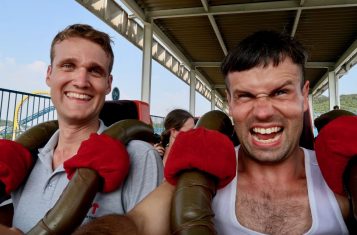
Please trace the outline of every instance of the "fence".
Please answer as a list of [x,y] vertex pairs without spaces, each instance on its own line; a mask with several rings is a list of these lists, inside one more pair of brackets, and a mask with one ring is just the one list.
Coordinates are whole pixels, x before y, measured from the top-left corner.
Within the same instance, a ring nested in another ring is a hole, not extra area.
[[[55,109],[49,96],[45,94],[48,92],[40,92],[28,93],[0,88],[0,139],[15,139],[17,135],[21,134],[26,130],[33,126],[46,121],[57,119],[57,114]],[[155,133],[160,134],[163,129],[163,117],[151,115],[154,131]]]
[[11,90],[0,88],[0,139],[14,139],[15,137],[31,127],[45,121],[56,119],[57,117],[56,113],[50,98],[48,95],[40,95],[43,94],[49,94],[46,92],[39,92],[29,93]]

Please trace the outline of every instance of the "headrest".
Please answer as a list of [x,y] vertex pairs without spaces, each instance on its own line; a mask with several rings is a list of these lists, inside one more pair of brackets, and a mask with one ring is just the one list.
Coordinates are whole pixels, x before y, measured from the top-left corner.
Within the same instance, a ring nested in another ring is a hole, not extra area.
[[234,131],[231,120],[230,119],[224,112],[217,110],[213,110],[206,113],[200,118],[196,124],[196,127],[204,127],[207,129],[212,130],[216,130],[228,136],[229,137],[231,137]]
[[330,122],[323,128],[321,130],[316,138],[315,145],[316,156],[322,173],[327,183],[334,192],[343,195],[345,194],[342,183],[342,175],[347,164],[351,158],[357,155],[357,137],[356,133],[357,131],[357,116],[342,116],[337,118],[336,118]]
[[338,109],[336,110],[332,110],[326,113],[325,113],[318,117],[314,120],[314,124],[318,131],[318,132],[327,124],[338,117],[343,116],[355,116],[355,114],[346,110]]
[[106,126],[109,126],[118,121],[126,119],[137,119],[147,124],[151,125],[151,121],[149,109],[149,105],[145,102],[134,100],[120,100],[116,101],[105,101],[104,105],[100,113],[99,118],[103,121]]

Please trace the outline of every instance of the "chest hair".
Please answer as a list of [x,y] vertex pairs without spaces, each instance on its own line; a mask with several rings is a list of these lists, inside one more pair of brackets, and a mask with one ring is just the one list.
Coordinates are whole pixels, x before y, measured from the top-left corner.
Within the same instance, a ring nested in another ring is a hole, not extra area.
[[296,234],[303,234],[308,231],[311,226],[312,222],[306,186],[304,187],[300,187],[296,190],[285,190],[275,189],[276,187],[249,187],[249,189],[245,189],[244,187],[238,189],[236,201],[236,215],[239,223],[245,227],[258,232],[269,234],[275,234],[280,235],[287,234],[291,235]]

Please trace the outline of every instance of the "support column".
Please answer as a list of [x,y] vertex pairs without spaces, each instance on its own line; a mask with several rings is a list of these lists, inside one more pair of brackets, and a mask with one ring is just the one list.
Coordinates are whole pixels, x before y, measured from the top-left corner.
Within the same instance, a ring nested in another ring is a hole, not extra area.
[[189,109],[190,113],[194,116],[195,116],[195,97],[196,79],[196,73],[195,69],[191,69],[190,74],[190,92]]
[[211,110],[215,110],[215,106],[216,102],[214,101],[216,101],[215,97],[216,95],[216,91],[217,90],[213,89],[211,91]]
[[144,25],[144,37],[143,48],[142,69],[142,77],[141,96],[141,100],[150,104],[151,82],[152,57],[152,42],[153,38],[152,29],[152,25],[149,23],[145,22]]
[[330,110],[332,110],[335,105],[339,105],[340,104],[339,100],[338,87],[338,80],[336,76],[334,71],[329,71],[328,75],[329,93],[329,98]]

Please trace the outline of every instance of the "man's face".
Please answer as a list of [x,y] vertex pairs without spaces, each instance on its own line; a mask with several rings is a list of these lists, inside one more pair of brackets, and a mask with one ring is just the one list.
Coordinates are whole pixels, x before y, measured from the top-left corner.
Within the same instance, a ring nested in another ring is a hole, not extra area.
[[308,98],[309,82],[305,83],[303,89],[301,90],[302,75],[301,68],[292,62],[290,58],[286,58],[282,63],[275,67],[271,64],[265,68],[261,67],[256,67],[246,71],[229,73],[227,77],[229,86],[227,93],[230,114],[233,118],[235,129],[240,141],[243,150],[250,158],[260,162],[270,163],[279,162],[289,157],[296,151],[298,151],[299,140],[303,124],[303,114],[308,108]]
[[51,97],[57,111],[59,120],[64,120],[69,123],[84,122],[99,118],[98,117],[101,109],[104,103],[106,94],[110,93],[112,78],[108,71],[109,65],[109,58],[103,49],[98,45],[88,40],[80,38],[69,38],[54,45],[54,56],[51,67],[50,65],[47,71],[46,82],[51,91]]

